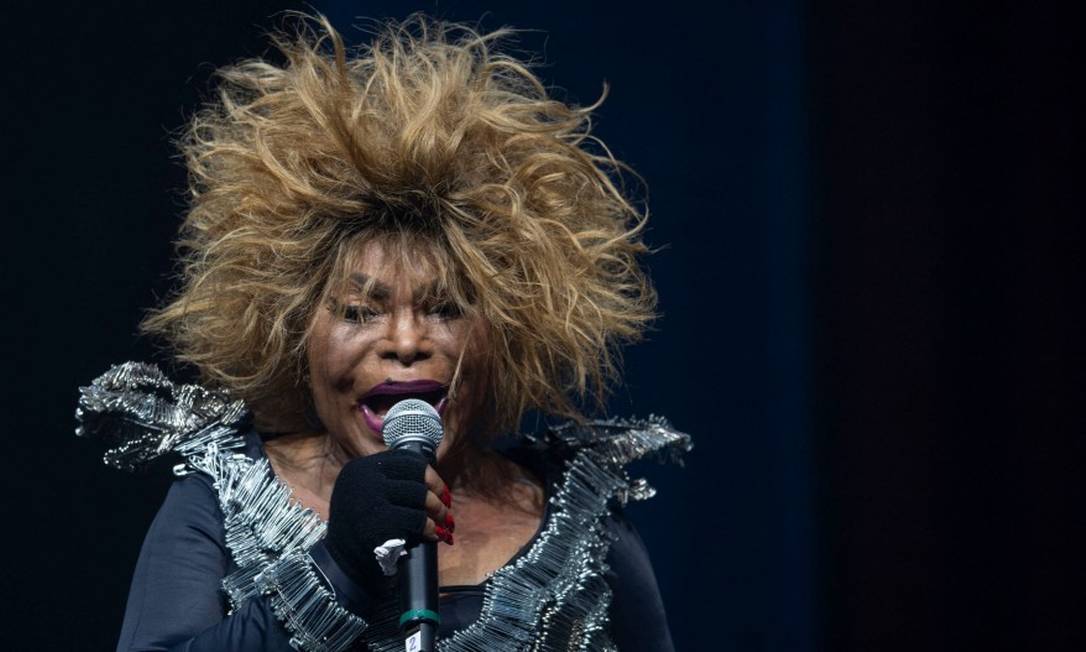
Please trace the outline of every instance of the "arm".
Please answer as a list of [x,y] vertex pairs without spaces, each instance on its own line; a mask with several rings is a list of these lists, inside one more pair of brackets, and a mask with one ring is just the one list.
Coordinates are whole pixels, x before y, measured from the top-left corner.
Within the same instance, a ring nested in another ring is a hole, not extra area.
[[440,521],[449,509],[439,497],[444,486],[434,473],[433,491],[426,480],[428,468],[424,459],[407,451],[384,451],[350,461],[339,474],[330,504],[330,518],[326,538],[308,551],[289,552],[262,569],[254,581],[261,594],[250,598],[233,614],[226,617],[221,582],[228,570],[230,555],[225,544],[224,517],[209,478],[197,473],[174,483],[147,536],[137,565],[118,652],[208,652],[224,650],[268,650],[282,652],[293,649],[344,650],[361,634],[376,595],[387,592],[391,580],[382,573],[373,552],[376,545],[393,538],[416,540],[425,536],[436,537],[428,512]]
[[607,560],[610,569],[606,577],[613,590],[610,627],[613,641],[621,652],[673,652],[673,646],[663,603],[648,553],[637,531],[621,509],[614,509],[607,524],[611,532],[617,536],[611,547]]
[[210,480],[201,474],[195,474],[174,482],[146,537],[133,578],[117,652],[206,652],[232,650],[291,651],[290,635],[274,614],[267,597],[254,596],[232,615],[225,617],[226,603],[220,583],[227,571],[230,557],[225,545],[222,517]]

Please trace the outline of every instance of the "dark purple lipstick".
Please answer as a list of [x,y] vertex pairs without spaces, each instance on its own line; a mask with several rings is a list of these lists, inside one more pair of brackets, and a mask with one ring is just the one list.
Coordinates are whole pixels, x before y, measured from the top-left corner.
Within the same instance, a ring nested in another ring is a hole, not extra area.
[[417,398],[432,404],[441,415],[446,405],[447,385],[434,380],[395,381],[390,379],[373,387],[358,400],[358,408],[370,429],[376,434],[380,435],[383,427],[383,418],[391,406],[397,402],[406,398]]
[[361,400],[365,400],[370,397],[375,396],[412,394],[427,393],[438,391],[444,391],[447,386],[437,381],[431,380],[396,381],[390,380],[377,385],[364,395]]

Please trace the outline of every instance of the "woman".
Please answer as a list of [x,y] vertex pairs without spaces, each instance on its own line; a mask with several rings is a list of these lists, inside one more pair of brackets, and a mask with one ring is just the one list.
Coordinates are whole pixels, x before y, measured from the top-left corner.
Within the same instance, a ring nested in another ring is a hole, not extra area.
[[[82,391],[76,432],[112,443],[106,462],[129,470],[171,451],[182,456],[175,481],[147,536],[133,582],[118,650],[398,650],[395,566],[378,562],[377,550],[390,540],[439,541],[440,649],[672,649],[666,619],[646,551],[620,508],[629,499],[650,497],[652,488],[625,475],[624,464],[652,452],[677,456],[691,444],[662,421],[588,421],[576,407],[586,395],[600,399],[615,370],[616,344],[635,339],[652,316],[655,298],[638,264],[644,219],[618,189],[621,167],[588,132],[590,110],[555,101],[525,64],[490,49],[505,31],[487,34],[417,16],[383,27],[369,47],[349,52],[326,19],[300,19],[294,31],[274,36],[283,64],[254,59],[221,70],[218,97],[194,117],[180,142],[191,178],[191,201],[179,242],[183,273],[177,295],[146,318],[143,328],[170,341],[178,359],[199,369],[204,386],[173,384],[153,365],[119,364]],[[410,397],[429,401],[442,416],[445,432],[432,467],[412,454],[385,448],[381,420],[393,402]],[[568,417],[570,422],[535,435],[501,436],[514,430],[527,409]]]

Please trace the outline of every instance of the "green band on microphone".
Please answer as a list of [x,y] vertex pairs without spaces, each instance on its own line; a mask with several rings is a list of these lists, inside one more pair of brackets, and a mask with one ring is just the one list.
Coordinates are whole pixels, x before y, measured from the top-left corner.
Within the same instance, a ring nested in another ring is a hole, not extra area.
[[415,609],[406,611],[402,614],[399,620],[399,626],[401,627],[406,623],[417,620],[430,621],[436,625],[440,625],[440,618],[439,614],[431,610],[425,609]]

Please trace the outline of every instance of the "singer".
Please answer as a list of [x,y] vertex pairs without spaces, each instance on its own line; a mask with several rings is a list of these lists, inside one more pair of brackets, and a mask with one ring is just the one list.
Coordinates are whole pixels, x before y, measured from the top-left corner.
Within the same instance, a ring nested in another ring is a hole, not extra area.
[[[692,444],[663,419],[592,419],[617,376],[617,346],[636,340],[655,311],[655,295],[639,263],[646,217],[624,193],[623,167],[589,131],[592,106],[576,107],[555,99],[527,64],[499,48],[509,29],[485,33],[418,15],[380,27],[367,47],[349,49],[324,17],[296,16],[272,38],[281,58],[245,61],[219,70],[216,96],[192,118],[178,143],[190,174],[190,201],[178,241],[180,275],[176,292],[144,319],[143,330],[166,341],[174,357],[199,373],[200,384],[175,383],[154,365],[130,362],[115,366],[81,391],[77,433],[106,443],[106,463],[131,471],[172,453],[176,478],[146,536],[132,583],[118,650],[405,650],[399,596],[404,580],[403,551],[437,541],[437,650],[672,650],[671,635],[648,554],[622,506],[652,496],[651,486],[627,475],[626,465],[647,455],[676,461]],[[425,401],[441,417],[435,463],[409,449],[387,447],[382,434],[390,408],[407,398]],[[546,416],[550,426],[520,429],[527,411]]]

